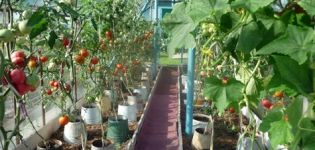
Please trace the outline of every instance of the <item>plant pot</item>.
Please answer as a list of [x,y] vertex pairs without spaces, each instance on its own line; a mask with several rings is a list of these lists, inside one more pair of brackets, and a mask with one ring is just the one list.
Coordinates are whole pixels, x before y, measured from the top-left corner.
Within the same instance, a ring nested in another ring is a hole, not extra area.
[[102,95],[96,98],[96,99],[98,107],[100,108],[103,116],[107,116],[109,113],[111,109],[111,98],[109,96],[105,95]]
[[67,123],[64,127],[64,132],[63,136],[64,140],[65,141],[70,144],[80,144],[81,142],[81,138],[82,136],[80,135],[83,135],[83,138],[86,138],[85,130],[84,125],[81,121],[76,121],[78,122],[71,122]]
[[91,150],[113,150],[115,149],[114,144],[113,144],[109,141],[108,140],[104,140],[104,143],[102,140],[98,139],[99,140],[94,140],[91,145]]
[[117,118],[114,116],[109,117],[108,122],[107,135],[107,139],[111,140],[114,143],[122,143],[126,141],[128,137],[129,130],[128,125],[128,121],[126,117],[119,115],[118,114]]
[[128,95],[127,100],[128,104],[130,105],[134,105],[138,103],[140,101],[138,95]]
[[122,104],[118,105],[118,115],[121,115],[127,118],[129,122],[138,121],[136,120],[137,118],[137,104],[132,105],[126,104]]
[[46,146],[43,141],[38,144],[36,149],[39,150],[60,150],[64,149],[62,147],[62,142],[59,140],[53,139],[55,140],[50,140],[46,141],[46,143],[47,141]]
[[198,128],[206,128],[206,127],[211,120],[212,120],[211,117],[203,114],[193,114],[193,132]]
[[143,86],[140,88],[133,89],[135,90],[133,92],[138,94],[139,96],[140,101],[146,101],[147,97],[147,88],[144,86]]
[[90,105],[85,105],[81,107],[81,116],[84,122],[85,123],[90,125],[91,124],[100,124],[102,118],[100,109],[94,104]]
[[211,131],[209,132],[204,133],[205,128],[196,128],[194,134],[193,133],[192,144],[192,148],[195,149],[199,150],[210,149],[211,146],[212,148],[212,134],[211,136],[212,132]]

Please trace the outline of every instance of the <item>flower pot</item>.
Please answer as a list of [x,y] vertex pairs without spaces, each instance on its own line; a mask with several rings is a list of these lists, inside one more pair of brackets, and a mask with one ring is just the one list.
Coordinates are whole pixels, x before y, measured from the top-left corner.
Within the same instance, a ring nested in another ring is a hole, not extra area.
[[202,114],[193,114],[193,133],[196,129],[197,128],[206,128],[206,127],[212,119],[210,118],[212,117]]
[[107,138],[108,139],[115,143],[121,143],[126,141],[128,137],[129,130],[128,125],[128,121],[126,117],[119,115],[118,114],[117,118],[114,116],[109,117],[108,121],[107,136],[106,134]]
[[137,104],[137,103],[139,100],[138,96],[134,95],[130,95],[132,96],[128,95],[127,100],[128,104],[131,105]]
[[96,98],[96,99],[98,107],[100,108],[103,116],[107,116],[109,113],[111,109],[111,98],[109,96],[105,95],[102,95]]
[[118,115],[121,115],[127,118],[129,122],[131,122],[136,121],[137,117],[137,103],[133,105],[125,104],[119,104],[118,107]]
[[138,94],[139,96],[140,101],[145,101],[147,98],[147,88],[144,86],[143,86],[140,88],[133,89],[135,90],[133,92]]
[[64,149],[62,147],[62,142],[59,140],[53,139],[55,140],[50,140],[45,142],[47,143],[45,145],[43,141],[38,144],[36,149],[39,150],[60,150]]
[[192,144],[192,148],[195,149],[199,150],[210,149],[211,146],[212,148],[212,133],[211,131],[209,132],[204,133],[205,128],[196,128],[194,134],[193,133]]
[[90,105],[85,105],[81,107],[81,116],[83,120],[85,123],[90,125],[91,124],[100,124],[102,118],[100,109],[94,104]]
[[113,144],[109,141],[108,140],[104,140],[104,143],[102,140],[98,139],[99,140],[94,140],[91,145],[91,150],[115,150],[114,144]]
[[[64,132],[63,137],[66,142],[70,144],[79,144],[81,143],[81,139],[82,135],[86,136],[85,131],[84,124],[80,121],[76,121],[78,122],[71,122],[67,123],[64,127]],[[84,138],[86,138],[85,136]]]

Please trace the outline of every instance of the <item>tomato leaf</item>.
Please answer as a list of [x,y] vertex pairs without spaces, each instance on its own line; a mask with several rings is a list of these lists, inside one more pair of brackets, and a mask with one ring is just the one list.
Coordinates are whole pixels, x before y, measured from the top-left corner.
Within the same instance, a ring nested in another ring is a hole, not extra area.
[[48,23],[46,19],[45,18],[41,18],[43,19],[35,25],[33,27],[29,36],[29,37],[31,40],[40,34],[44,31],[47,30],[48,26]]
[[49,34],[48,44],[51,49],[54,47],[55,41],[58,37],[56,33],[54,32],[56,31],[51,31]]
[[[315,149],[315,134],[314,132],[304,131],[306,130],[301,130],[302,136],[302,141],[303,143],[301,148],[304,150],[311,150]],[[304,118],[301,120],[300,127],[306,129],[315,130],[315,125],[314,120],[313,120],[310,118]]]
[[30,18],[27,23],[27,26],[34,26],[41,22],[45,16],[43,12],[41,11],[38,11],[34,12]]
[[255,22],[252,22],[242,27],[241,33],[237,43],[236,50],[246,52],[248,53],[256,47],[262,40],[262,35],[261,30]]
[[98,30],[97,25],[94,19],[92,17],[91,21],[93,28],[97,31]]
[[271,127],[271,123],[272,123],[276,121],[280,121],[278,120],[282,119],[283,114],[281,113],[283,112],[279,111],[279,109],[274,109],[270,110],[267,114],[265,118],[263,118],[262,122],[259,127],[259,130],[263,132],[267,132]]
[[[287,56],[278,56],[274,55],[273,57],[275,61],[276,71],[275,69],[276,74],[280,76],[281,79],[284,84],[288,83],[289,87],[293,88],[299,92],[302,93],[309,93],[313,91],[312,81],[312,77],[310,76],[312,73],[307,64],[300,65],[295,61],[289,57]],[[288,69],[288,66],[290,66],[290,69]]]
[[303,97],[298,97],[294,99],[293,99],[292,103],[288,106],[286,113],[288,114],[288,120],[291,125],[292,126],[294,130],[296,130],[298,123],[301,118],[303,114]]
[[310,16],[314,16],[315,14],[315,1],[313,0],[302,0],[298,1],[298,3]]
[[163,25],[165,30],[170,34],[171,38],[169,43],[168,44],[168,50],[169,56],[173,55],[175,53],[175,49],[178,48],[192,48],[196,46],[195,40],[193,36],[190,32],[191,32],[195,29],[196,25],[193,21],[187,14],[185,10],[187,4],[183,2],[174,5],[172,12],[170,14],[166,14],[163,19],[162,25]]
[[[228,0],[199,0],[197,1],[189,1],[187,6],[186,9],[187,13],[192,19],[196,24],[198,24],[202,21],[209,17],[217,16],[212,14],[219,13],[225,13],[229,8]],[[219,19],[218,17],[217,19]]]
[[287,55],[289,55],[292,59],[296,60],[299,64],[303,64],[307,59],[307,55],[311,50],[315,49],[314,38],[313,29],[309,28],[303,28],[291,25],[289,25],[286,32],[283,36],[281,36],[270,43],[261,48],[257,53],[258,54],[268,55],[270,54],[277,53]]
[[272,123],[271,122],[271,127],[269,131],[269,134],[272,147],[274,148],[278,147],[276,146],[282,144],[287,144],[293,141],[294,137],[291,130],[292,130],[292,128],[290,124],[286,121],[283,119],[280,120]]
[[258,9],[266,6],[272,3],[275,0],[236,0],[231,3],[232,8],[244,8],[248,10],[253,13],[257,11]]
[[242,97],[242,93],[243,85],[242,83],[234,79],[229,79],[227,84],[223,84],[221,80],[215,77],[210,77],[212,78],[206,78],[205,82],[204,95],[204,96],[209,98],[213,100],[214,101],[216,106],[220,112],[224,112],[224,111],[231,103],[239,101]]

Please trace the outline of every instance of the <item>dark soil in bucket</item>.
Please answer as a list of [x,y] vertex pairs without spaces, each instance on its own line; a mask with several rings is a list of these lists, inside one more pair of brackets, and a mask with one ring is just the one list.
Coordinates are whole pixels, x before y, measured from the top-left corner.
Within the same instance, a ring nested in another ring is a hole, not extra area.
[[[93,140],[92,145],[94,145],[95,147],[99,147],[99,148],[103,146],[103,144],[102,140],[99,139],[94,141]],[[112,143],[107,140],[104,140],[104,147],[105,147],[111,144]]]
[[48,150],[62,150],[62,142],[58,140],[52,139],[54,140],[49,140],[45,142],[47,143],[41,142],[38,144],[38,148]]
[[195,116],[192,118],[198,121],[205,122],[209,122],[209,118],[204,116]]

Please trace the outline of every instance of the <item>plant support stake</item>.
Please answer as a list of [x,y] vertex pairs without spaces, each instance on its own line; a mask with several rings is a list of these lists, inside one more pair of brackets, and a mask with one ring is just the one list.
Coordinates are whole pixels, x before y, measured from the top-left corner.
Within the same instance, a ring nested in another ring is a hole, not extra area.
[[185,131],[187,135],[192,135],[192,128],[193,112],[193,108],[194,90],[194,86],[195,62],[195,50],[194,48],[190,48],[188,52],[188,68],[187,72],[188,74],[188,78],[187,82],[188,84],[187,91],[187,95],[186,112],[186,126]]

